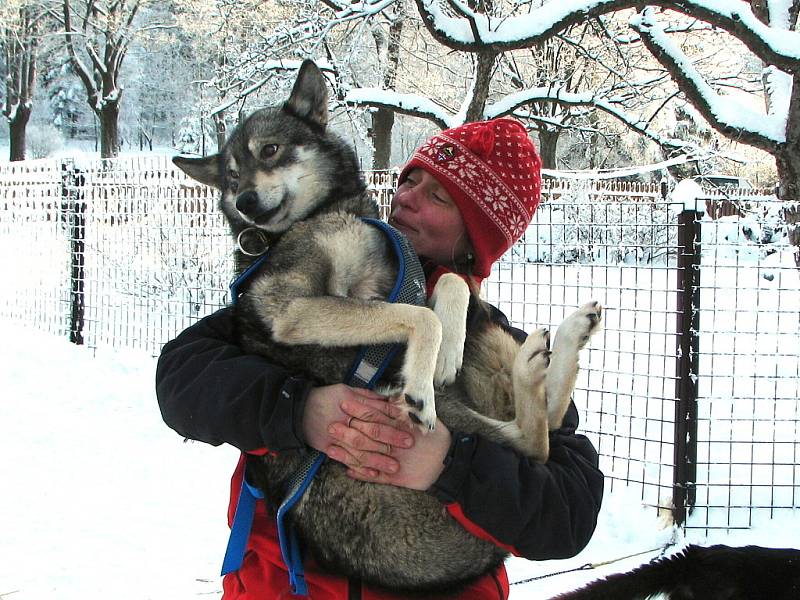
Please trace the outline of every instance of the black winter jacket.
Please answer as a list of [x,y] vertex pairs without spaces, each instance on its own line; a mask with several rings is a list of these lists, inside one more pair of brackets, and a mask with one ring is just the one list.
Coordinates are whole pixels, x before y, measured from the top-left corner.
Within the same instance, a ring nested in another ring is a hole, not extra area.
[[[588,438],[575,433],[579,417],[574,405],[570,405],[562,429],[551,433],[549,461],[542,466],[506,447],[474,435],[454,434],[443,473],[429,491],[446,505],[448,510],[476,534],[492,540],[520,556],[540,560],[572,557],[585,547],[595,528],[603,494],[603,475],[598,469],[598,454]],[[191,326],[163,347],[156,373],[156,390],[164,422],[184,437],[216,445],[228,443],[246,452],[266,448],[275,453],[304,446],[301,422],[310,383],[257,356],[244,354],[235,343],[233,313],[226,307]],[[510,328],[504,315],[494,308],[493,319],[506,327],[518,338],[526,334]]]

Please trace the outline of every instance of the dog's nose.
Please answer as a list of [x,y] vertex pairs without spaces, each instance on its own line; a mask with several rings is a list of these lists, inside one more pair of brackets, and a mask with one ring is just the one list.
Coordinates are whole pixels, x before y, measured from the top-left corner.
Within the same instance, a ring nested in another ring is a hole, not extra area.
[[258,195],[253,191],[248,191],[237,196],[236,203],[236,208],[242,213],[246,215],[250,215],[256,211],[258,206]]

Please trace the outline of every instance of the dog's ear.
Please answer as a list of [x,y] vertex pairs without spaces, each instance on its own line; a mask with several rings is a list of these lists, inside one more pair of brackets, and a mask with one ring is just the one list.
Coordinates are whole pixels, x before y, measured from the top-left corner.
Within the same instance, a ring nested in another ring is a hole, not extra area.
[[199,182],[216,188],[221,190],[223,187],[223,183],[221,179],[219,167],[219,155],[215,154],[207,157],[199,158],[180,157],[180,156],[173,157],[172,162],[190,177]]
[[314,62],[310,60],[304,60],[299,70],[298,75],[289,98],[284,107],[298,117],[306,121],[317,129],[323,130],[327,127],[328,119],[328,94],[324,76]]

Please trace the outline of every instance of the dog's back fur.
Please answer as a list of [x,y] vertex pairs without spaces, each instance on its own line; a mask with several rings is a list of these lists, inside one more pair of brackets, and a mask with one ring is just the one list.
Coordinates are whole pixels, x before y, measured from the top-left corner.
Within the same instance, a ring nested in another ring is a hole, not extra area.
[[[384,383],[404,391],[416,411],[429,389],[431,398],[442,324],[428,308],[385,303],[396,277],[397,262],[384,233],[360,220],[362,216],[377,217],[377,206],[367,195],[352,150],[326,128],[325,82],[313,63],[304,63],[289,101],[282,107],[257,111],[236,129],[219,155],[205,159],[175,159],[176,163],[194,178],[222,189],[221,205],[236,239],[249,230],[272,238],[269,257],[235,307],[239,341],[245,351],[260,354],[320,384],[341,383],[361,344],[400,342],[407,344]],[[321,564],[341,574],[358,577],[371,584],[411,592],[451,591],[500,565],[508,552],[467,532],[432,495],[398,487],[365,483],[348,478],[343,465],[327,460],[291,515],[309,550]],[[533,438],[545,445],[541,460],[546,460],[548,414],[543,381],[549,359],[547,331],[533,333],[522,347],[503,329],[486,319],[469,332],[460,374],[453,384],[435,392],[436,413],[451,430],[479,434],[498,442],[513,444],[528,453],[527,439]],[[556,341],[563,339],[563,367],[568,376],[559,381],[559,408],[552,420],[560,425],[577,369],[577,353],[600,322],[599,304],[579,310]],[[248,479],[264,491],[271,508],[282,502],[291,477],[306,458],[304,451],[288,451],[276,456],[248,457]],[[506,421],[515,413],[514,390],[521,389],[543,429],[528,436],[530,427]],[[253,260],[240,254],[236,263],[241,271]],[[465,326],[466,302],[454,326]],[[492,399],[476,406],[471,398]]]
[[657,559],[630,572],[611,575],[578,590],[557,596],[554,600],[642,600],[659,595],[667,600],[797,600],[800,596],[800,550],[767,548],[756,546],[734,547],[719,545],[704,547],[691,545],[671,557]]

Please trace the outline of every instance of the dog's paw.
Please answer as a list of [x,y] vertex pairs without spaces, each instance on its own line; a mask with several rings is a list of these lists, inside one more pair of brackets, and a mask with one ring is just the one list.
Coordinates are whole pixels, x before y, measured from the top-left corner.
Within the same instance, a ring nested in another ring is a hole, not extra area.
[[578,349],[582,349],[586,344],[592,335],[599,331],[601,326],[603,309],[602,305],[596,301],[591,301],[582,306],[563,321],[559,327],[557,333],[556,342],[557,348],[565,344]]
[[543,380],[550,363],[550,335],[549,330],[542,328],[530,333],[520,348],[514,366],[515,376],[521,377],[529,385],[534,385]]
[[407,388],[404,395],[408,410],[409,419],[421,428],[423,432],[434,430],[436,425],[436,412],[433,388],[431,385],[430,390],[423,390],[415,392]]

